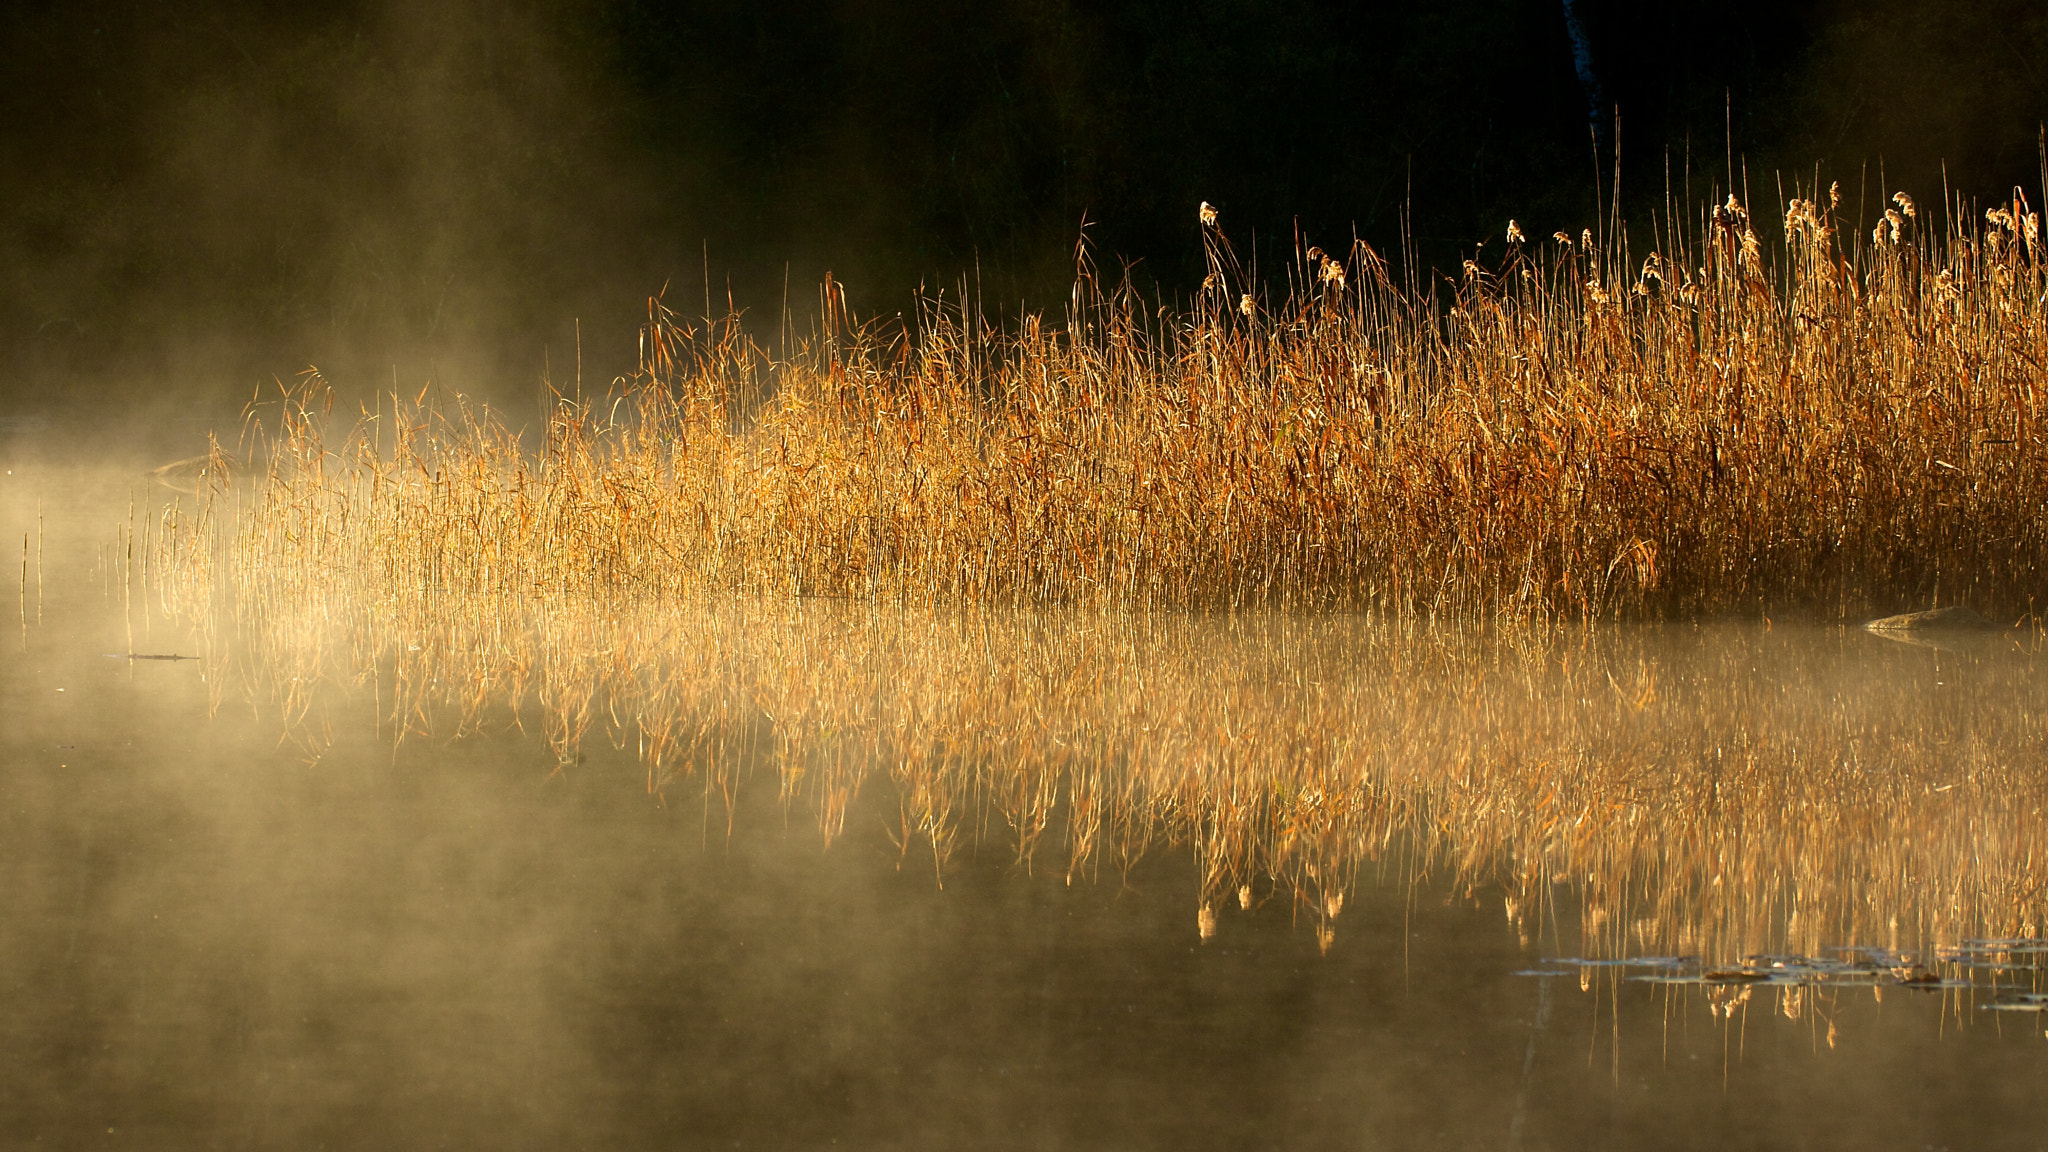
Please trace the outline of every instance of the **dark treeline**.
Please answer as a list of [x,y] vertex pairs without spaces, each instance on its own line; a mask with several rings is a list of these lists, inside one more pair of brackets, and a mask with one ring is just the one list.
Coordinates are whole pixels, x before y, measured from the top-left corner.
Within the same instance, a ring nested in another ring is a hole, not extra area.
[[439,376],[487,394],[572,374],[578,316],[591,373],[628,367],[641,299],[665,285],[678,312],[723,311],[728,294],[772,337],[785,294],[801,317],[829,268],[866,313],[905,309],[914,290],[976,283],[990,313],[1059,306],[1083,223],[1103,265],[1135,260],[1140,281],[1170,300],[1200,279],[1195,205],[1216,203],[1232,236],[1273,271],[1300,232],[1328,248],[1359,235],[1392,255],[1410,235],[1422,266],[1449,267],[1516,217],[1531,236],[1593,225],[1620,147],[1624,210],[1639,225],[1662,201],[1668,176],[1691,201],[1747,174],[1754,201],[1776,200],[1779,180],[1842,179],[1850,211],[1870,212],[1896,185],[1938,203],[1943,185],[1985,198],[2038,187],[2037,128],[2048,111],[2048,11],[2029,0],[1802,0],[1645,5],[1616,0],[1451,0],[1430,4],[1125,0],[672,4],[643,0],[310,6],[230,1],[178,9],[114,1],[10,13],[0,31],[0,388],[18,404],[245,395],[258,380],[314,362],[341,381]]

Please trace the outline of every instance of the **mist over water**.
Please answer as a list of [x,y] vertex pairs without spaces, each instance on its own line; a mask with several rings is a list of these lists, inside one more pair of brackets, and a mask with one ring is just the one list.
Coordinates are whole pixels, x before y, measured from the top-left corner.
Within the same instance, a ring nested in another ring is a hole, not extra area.
[[[1212,939],[1202,939],[1203,861],[1163,825],[1148,849],[1112,838],[1090,870],[1063,868],[1059,819],[1032,864],[1019,860],[1013,820],[962,793],[961,835],[940,869],[902,822],[916,774],[862,784],[829,846],[794,767],[826,768],[790,694],[768,702],[782,731],[648,791],[632,703],[611,740],[596,735],[565,762],[529,702],[522,733],[502,711],[457,737],[453,714],[393,745],[393,667],[361,682],[332,665],[313,711],[281,716],[292,687],[237,678],[264,665],[109,593],[109,529],[163,501],[128,475],[15,455],[3,505],[8,526],[47,516],[41,600],[5,669],[1,978],[12,988],[0,1106],[7,1146],[439,1146],[698,1148],[741,1146],[1243,1146],[1277,1138],[1311,1146],[1688,1146],[1841,1140],[1872,1148],[2032,1148],[2043,1091],[2035,1013],[1987,1013],[1994,976],[1974,971],[1972,988],[1923,992],[1858,984],[1787,990],[1638,985],[1621,971],[1565,967],[1565,981],[1519,975],[1546,957],[1598,956],[1618,891],[1594,895],[1565,867],[1519,920],[1502,914],[1512,875],[1426,851],[1409,831],[1326,879],[1347,895],[1337,916],[1269,877],[1253,877],[1249,907],[1220,899]],[[1643,649],[1650,675],[1601,702],[1534,692],[1503,727],[1621,709],[1653,682],[1676,714],[1713,686],[1680,670],[1700,649],[1771,653],[1734,692],[1749,720],[1730,737],[1765,746],[1795,731],[1826,744],[1829,711],[1900,680],[1929,695],[1927,739],[1942,745],[2041,692],[2031,655],[1944,654],[1836,632],[1767,646],[1685,632]],[[1907,832],[1924,874],[1969,846]],[[1965,786],[1908,805],[2039,801]],[[796,678],[822,720],[850,685]],[[1379,683],[1371,673],[1344,691],[1431,697],[1428,683]],[[1260,731],[1256,696],[1235,695],[1233,725]],[[1716,820],[1773,834],[1734,798]],[[1211,649],[1231,682],[1231,628],[1216,627]],[[996,782],[1009,765],[998,758],[957,769]],[[125,661],[126,653],[209,655],[209,659]],[[2038,755],[1988,758],[2023,774]],[[1785,947],[1783,920],[1752,946]],[[2032,981],[2021,956],[2002,986]],[[1850,734],[1875,717],[1848,704]],[[1053,712],[1053,733],[1085,716]]]
[[1048,611],[923,617],[806,601],[537,617],[513,603],[427,620],[367,600],[297,617],[248,600],[171,618],[150,535],[207,489],[147,474],[240,436],[244,403],[317,365],[341,413],[392,411],[388,394],[479,397],[532,435],[547,387],[599,389],[637,364],[650,295],[689,319],[736,309],[765,348],[812,333],[827,271],[860,316],[912,315],[916,291],[972,296],[997,323],[1066,305],[1082,223],[1098,264],[1171,305],[1202,283],[1197,203],[1217,203],[1248,264],[1274,277],[1296,247],[1361,237],[1427,280],[1518,220],[1532,237],[1599,226],[1619,150],[1629,225],[1739,189],[1761,218],[1837,179],[1861,228],[1897,189],[1991,199],[2039,187],[2048,15],[2022,3],[1577,8],[1612,122],[1594,126],[1559,5],[685,5],[589,3],[104,6],[9,13],[0,40],[0,571],[18,577],[0,646],[0,1147],[1704,1147],[2037,1148],[2048,1085],[2041,1014],[2043,679],[2038,633],[1945,649],[1751,619],[1604,631],[1521,648],[1484,634],[1281,615],[1092,620]]
[[[1346,893],[1339,916],[1276,878],[1254,877],[1247,909],[1226,888],[1204,942],[1205,857],[1163,825],[1145,848],[1111,839],[1080,875],[1065,867],[1059,816],[1031,864],[1018,859],[1012,810],[963,792],[956,845],[941,867],[902,822],[916,774],[861,785],[829,844],[792,766],[824,771],[830,747],[799,713],[841,724],[830,660],[866,657],[821,646],[766,703],[790,739],[763,737],[649,790],[633,702],[614,698],[626,728],[588,739],[565,763],[531,701],[521,730],[500,707],[462,732],[459,685],[418,681],[437,706],[431,727],[393,744],[395,665],[362,680],[328,665],[311,712],[284,713],[291,685],[246,678],[263,660],[120,599],[103,566],[133,497],[142,523],[171,496],[137,477],[16,451],[0,506],[10,527],[46,515],[41,605],[25,584],[26,633],[0,675],[6,713],[0,974],[18,998],[6,1021],[3,1141],[11,1146],[501,1146],[1228,1147],[1276,1139],[1314,1146],[1682,1146],[1846,1140],[1865,1147],[2031,1147],[2041,1089],[2037,1014],[1984,1012],[2002,988],[2036,986],[2029,963],[1966,972],[1967,989],[1653,985],[1566,963],[1562,980],[1521,975],[1546,960],[1640,953],[1623,890],[1589,888],[1566,862],[1533,900],[1490,862],[1431,852],[1409,831],[1325,879]],[[1677,717],[1724,690],[1737,709],[1727,737],[1773,756],[1828,750],[1834,732],[1860,740],[1873,780],[1929,785],[1842,819],[1842,833],[1900,845],[1916,879],[2022,844],[1929,835],[1946,820],[1988,831],[2004,804],[2038,805],[2037,659],[2023,651],[1947,653],[1831,630],[1770,640],[1746,625],[1719,639],[1689,630],[1638,645],[1641,678],[1610,685],[1597,649],[1507,695],[1459,695],[1464,676],[1525,682],[1513,663],[1432,682],[1360,676],[1345,693],[1408,699],[1408,730],[1379,721],[1380,738],[1411,742],[1443,689],[1507,730],[1597,739],[1596,761],[1641,740],[1570,716],[1628,715],[1654,684],[1653,714]],[[1236,670],[1254,636],[1221,622],[1197,628],[1240,732],[1272,730]],[[1778,916],[1763,933],[1714,951],[1859,944],[1920,950],[2025,923],[1971,920],[1922,939],[1802,938]],[[1748,828],[1818,900],[1833,882],[1734,793],[1705,827]],[[1897,717],[1936,760],[1887,762],[1882,701],[1897,691],[1925,698]],[[945,769],[995,783],[1014,765],[1000,758]],[[1057,651],[1110,654],[1054,627]],[[1944,775],[1943,747],[1986,777]],[[126,661],[126,654],[208,654],[208,661]],[[1058,711],[1049,730],[1070,733],[1088,714]]]

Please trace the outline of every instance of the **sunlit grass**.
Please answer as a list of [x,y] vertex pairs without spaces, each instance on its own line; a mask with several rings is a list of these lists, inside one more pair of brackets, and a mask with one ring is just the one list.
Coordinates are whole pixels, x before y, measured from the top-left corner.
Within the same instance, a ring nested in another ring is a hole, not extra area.
[[961,838],[999,839],[1028,865],[1080,879],[1166,844],[1196,855],[1198,931],[1222,931],[1229,907],[1283,895],[1329,936],[1362,867],[1442,870],[1472,891],[1504,891],[1509,918],[1529,932],[1566,906],[1586,950],[1717,952],[2033,933],[2043,928],[2042,708],[2025,632],[1978,656],[1926,653],[1853,633],[1808,651],[1751,630],[1677,642],[1568,626],[1620,617],[1674,620],[1725,612],[1842,619],[1961,599],[2008,623],[2035,610],[2043,532],[2044,271],[2036,216],[2018,204],[1936,234],[1904,197],[1870,243],[1843,241],[1828,208],[1797,200],[1769,252],[1738,205],[1718,206],[1642,260],[1584,237],[1521,242],[1436,290],[1399,285],[1373,251],[1303,252],[1288,298],[1270,302],[1244,278],[1217,222],[1202,223],[1212,275],[1187,311],[1157,310],[1083,272],[1066,322],[992,331],[971,312],[932,304],[910,329],[855,324],[828,282],[823,333],[787,358],[769,357],[732,317],[692,329],[652,301],[638,371],[601,397],[559,397],[537,452],[488,412],[395,399],[352,423],[330,421],[314,381],[259,419],[260,469],[219,453],[149,540],[155,598],[280,699],[289,729],[320,747],[319,685],[370,680],[392,735],[535,723],[566,766],[595,732],[636,749],[653,790],[726,790],[743,764],[770,770],[831,841],[869,781],[886,776],[899,802],[891,835],[939,878]]
[[1843,241],[1827,208],[1796,200],[1771,264],[1746,212],[1723,205],[1643,259],[1564,237],[1509,245],[1501,260],[1429,289],[1404,289],[1362,243],[1342,261],[1305,251],[1289,298],[1270,303],[1242,276],[1218,226],[1204,226],[1213,273],[1189,310],[1155,311],[1126,291],[1099,292],[1085,265],[1064,323],[1028,319],[1007,333],[934,302],[911,328],[853,324],[828,282],[824,334],[779,361],[755,344],[735,316],[691,329],[651,301],[640,370],[610,393],[557,404],[538,455],[485,412],[393,402],[351,427],[315,417],[317,385],[291,396],[265,427],[270,462],[237,552],[274,574],[303,565],[419,595],[492,593],[662,597],[728,591],[930,604],[1058,604],[1113,608],[1339,607],[1513,622],[1739,611],[1850,618],[1964,600],[2006,624],[2038,607],[2048,441],[2040,432],[2048,367],[2048,289],[2035,215],[2018,204],[1937,235],[1917,207],[1869,243]]

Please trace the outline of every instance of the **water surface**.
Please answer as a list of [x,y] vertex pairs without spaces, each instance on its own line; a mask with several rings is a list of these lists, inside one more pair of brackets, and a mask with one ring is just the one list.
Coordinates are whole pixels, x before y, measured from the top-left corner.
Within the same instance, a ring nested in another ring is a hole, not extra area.
[[[2041,936],[2042,673],[2025,643],[1948,653],[1836,629],[1737,624],[1616,630],[1531,643],[1368,621],[967,617],[822,604],[656,606],[537,621],[510,604],[437,619],[331,599],[168,623],[106,564],[130,482],[36,466],[0,496],[10,530],[51,512],[41,610],[0,667],[0,989],[0,1144],[27,1147],[1389,1147],[2040,1147],[2048,1085],[2040,1014],[1984,1010],[2010,988],[2033,988],[2035,956],[1949,952],[1973,938]],[[1892,982],[1658,984],[1626,979],[1652,970],[1549,962],[1693,954],[1704,972],[1757,953],[1827,957],[1846,944],[1882,949],[1969,985],[1920,991]],[[129,661],[128,653],[206,655],[205,661]]]

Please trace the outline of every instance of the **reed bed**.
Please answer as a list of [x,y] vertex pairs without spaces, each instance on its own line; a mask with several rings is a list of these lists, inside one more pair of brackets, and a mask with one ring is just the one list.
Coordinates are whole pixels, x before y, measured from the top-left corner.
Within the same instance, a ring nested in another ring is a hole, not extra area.
[[1064,326],[1033,318],[998,333],[969,310],[934,300],[908,325],[856,324],[828,279],[822,333],[783,359],[763,352],[735,317],[688,325],[651,300],[639,368],[603,395],[560,398],[537,453],[486,411],[392,400],[350,428],[325,418],[317,383],[294,391],[261,427],[270,461],[238,549],[276,575],[293,564],[347,570],[398,595],[563,594],[660,598],[722,591],[920,604],[1067,605],[1111,610],[1333,608],[1520,624],[1736,612],[1842,620],[1962,600],[2007,623],[2040,606],[2048,471],[2048,280],[2037,215],[2022,199],[1977,215],[1953,206],[1944,231],[1902,193],[1872,238],[1841,236],[1830,199],[1792,201],[1770,246],[1733,198],[1688,227],[1661,227],[1646,259],[1587,235],[1508,243],[1505,256],[1428,287],[1397,283],[1372,248],[1302,252],[1285,301],[1271,306],[1243,274],[1218,221],[1202,225],[1212,272],[1190,310],[1145,307],[1128,288],[1104,291],[1085,259]]
[[315,754],[327,739],[320,686],[370,684],[392,736],[536,723],[566,766],[595,732],[636,749],[655,791],[694,779],[712,795],[757,766],[832,839],[870,779],[887,778],[899,801],[893,835],[940,875],[960,839],[1001,836],[1024,862],[1080,877],[1166,844],[1196,853],[1202,933],[1230,906],[1288,893],[1327,941],[1358,870],[1377,861],[1500,887],[1518,924],[1568,904],[1589,950],[1714,952],[2034,933],[2043,929],[2041,701],[2030,658],[1961,658],[1972,693],[1932,688],[1921,651],[1797,658],[1761,633],[1667,650],[1578,624],[1754,612],[1832,620],[1962,599],[2007,622],[2033,613],[2040,590],[2048,289],[2037,216],[2022,199],[1935,225],[1902,193],[1873,237],[1840,235],[1833,197],[1793,200],[1771,244],[1734,200],[1659,230],[1647,258],[1586,236],[1525,240],[1435,286],[1397,280],[1372,248],[1301,251],[1284,300],[1268,301],[1204,206],[1210,278],[1184,311],[1144,305],[1128,287],[1105,289],[1084,257],[1066,321],[991,329],[975,310],[932,300],[908,325],[859,324],[828,280],[821,331],[789,356],[769,356],[732,316],[691,325],[651,300],[637,370],[600,395],[558,395],[533,441],[481,408],[396,398],[351,422],[335,421],[314,378],[253,420],[259,468],[217,448],[197,497],[156,517],[142,547],[153,607],[205,635],[217,685],[270,693]]

